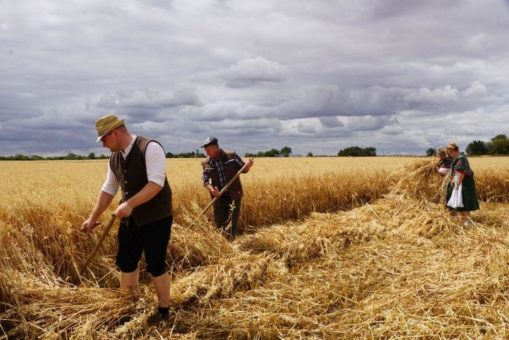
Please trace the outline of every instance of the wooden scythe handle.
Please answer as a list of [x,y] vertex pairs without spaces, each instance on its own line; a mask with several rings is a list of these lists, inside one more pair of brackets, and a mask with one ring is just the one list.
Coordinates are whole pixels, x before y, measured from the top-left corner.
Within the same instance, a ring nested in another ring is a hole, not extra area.
[[243,172],[248,163],[245,163],[242,167],[228,183],[223,187],[218,196],[214,197],[214,199],[208,203],[208,204],[196,218],[191,226],[195,224],[197,219],[203,215],[214,203],[224,194],[233,183]]
[[104,240],[108,234],[115,221],[116,217],[116,215],[112,214],[110,219],[107,225],[103,231],[100,237],[91,253],[89,255],[82,267],[79,273],[83,273],[93,259],[100,248]]

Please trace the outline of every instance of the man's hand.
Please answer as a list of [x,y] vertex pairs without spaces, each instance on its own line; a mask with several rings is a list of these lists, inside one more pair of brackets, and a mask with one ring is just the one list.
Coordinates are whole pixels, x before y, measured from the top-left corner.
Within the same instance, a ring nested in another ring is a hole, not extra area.
[[220,192],[218,188],[214,186],[210,186],[209,189],[210,194],[214,197],[218,197],[220,194]]
[[252,166],[254,163],[254,159],[253,158],[249,159],[246,163],[246,167],[245,168],[246,172],[249,171],[249,170]]
[[122,218],[130,216],[133,210],[127,201],[119,205],[119,207],[112,213],[120,218]]
[[99,221],[94,220],[89,217],[82,225],[80,229],[82,231],[86,232],[86,233],[90,232],[97,227],[100,223]]

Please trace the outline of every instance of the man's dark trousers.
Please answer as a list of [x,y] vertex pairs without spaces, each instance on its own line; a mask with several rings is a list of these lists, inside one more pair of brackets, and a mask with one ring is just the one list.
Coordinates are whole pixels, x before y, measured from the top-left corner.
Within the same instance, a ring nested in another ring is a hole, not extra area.
[[[237,234],[238,219],[239,219],[241,203],[241,198],[234,200],[227,195],[222,195],[214,204],[214,213],[215,223],[217,227],[223,229],[224,231],[228,224],[231,220],[231,230],[229,234],[233,238],[235,238]],[[234,204],[233,211],[232,208],[232,204]]]

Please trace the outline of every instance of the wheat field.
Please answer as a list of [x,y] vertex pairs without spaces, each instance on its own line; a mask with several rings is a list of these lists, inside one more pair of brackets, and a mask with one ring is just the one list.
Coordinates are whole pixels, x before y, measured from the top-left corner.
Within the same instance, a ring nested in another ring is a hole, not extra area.
[[242,235],[230,243],[211,225],[210,215],[195,219],[209,199],[201,183],[201,168],[198,160],[168,160],[168,178],[173,191],[175,216],[168,256],[172,278],[171,322],[155,327],[145,326],[145,320],[156,302],[148,276],[143,269],[137,300],[118,292],[118,274],[114,266],[115,232],[110,233],[98,255],[84,274],[78,270],[97,241],[99,231],[91,235],[81,234],[79,227],[92,208],[106,172],[107,161],[1,162],[0,170],[0,338],[108,339],[115,338],[319,338],[416,337],[503,338],[508,336],[509,318],[509,224],[505,219],[509,198],[509,158],[471,158],[482,209],[473,213],[474,227],[464,227],[449,217],[441,204],[442,178],[434,172],[434,160],[397,157],[372,158],[312,158],[256,159],[252,171],[242,177],[246,193],[241,219]]

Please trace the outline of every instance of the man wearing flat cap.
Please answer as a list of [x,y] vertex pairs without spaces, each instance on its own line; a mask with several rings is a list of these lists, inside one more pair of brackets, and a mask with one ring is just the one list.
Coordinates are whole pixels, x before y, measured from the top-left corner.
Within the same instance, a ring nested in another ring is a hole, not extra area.
[[220,191],[235,177],[236,173],[244,167],[243,173],[247,173],[253,164],[252,158],[246,163],[234,152],[221,149],[218,144],[218,139],[215,137],[208,137],[202,145],[208,157],[202,161],[204,186],[207,188],[212,198],[219,197],[214,204],[214,216],[216,226],[224,231],[231,220],[231,229],[229,233],[232,240],[237,234],[237,229],[243,192],[240,178],[237,178],[226,191],[220,197]]
[[138,282],[139,274],[138,264],[144,252],[147,271],[151,274],[159,302],[157,312],[152,315],[153,322],[168,319],[169,305],[170,276],[167,271],[166,262],[167,247],[170,239],[172,220],[172,194],[166,175],[166,159],[163,147],[156,141],[129,133],[123,121],[114,115],[106,115],[96,121],[97,142],[101,141],[103,145],[111,150],[107,176],[93,210],[88,218],[82,225],[82,229],[88,232],[95,228],[101,215],[111,203],[120,186],[122,196],[121,203],[113,213],[121,219],[118,234],[118,247],[116,263],[120,270],[120,290],[133,295]]

